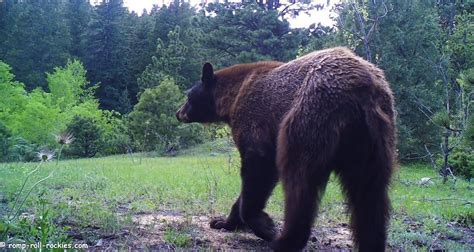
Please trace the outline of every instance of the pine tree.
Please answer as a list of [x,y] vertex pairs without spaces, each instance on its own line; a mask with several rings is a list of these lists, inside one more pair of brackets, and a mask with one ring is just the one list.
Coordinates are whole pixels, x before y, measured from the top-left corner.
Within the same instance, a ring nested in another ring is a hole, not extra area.
[[[130,77],[126,59],[127,55],[127,39],[124,28],[124,23],[128,15],[126,8],[123,8],[123,0],[104,0],[101,4],[95,7],[95,14],[92,19],[88,29],[86,55],[85,59],[88,72],[88,78],[93,83],[100,83],[97,93],[102,108],[117,111],[121,113],[129,112],[130,97],[124,97],[123,93],[127,88],[128,81]],[[129,101],[124,103],[124,99]]]
[[138,102],[137,97],[139,90],[137,80],[141,74],[145,69],[147,65],[151,63],[153,52],[155,51],[156,41],[152,43],[150,38],[153,27],[151,17],[145,12],[140,16],[135,15],[137,14],[132,13],[127,26],[129,36],[128,45],[129,50],[128,51],[127,62],[130,69],[132,79],[130,81],[128,87],[129,96],[132,104],[136,104]]
[[9,64],[10,64],[18,80],[25,83],[27,89],[31,90],[38,86],[46,87],[46,82],[44,73],[51,70],[56,66],[64,64],[69,56],[68,48],[70,44],[70,40],[68,28],[64,20],[64,3],[60,1],[37,0],[37,1],[6,2],[3,6],[3,10],[5,14],[2,18],[3,26],[2,39],[0,40],[1,46],[5,51],[1,52],[2,59]]
[[87,0],[68,0],[66,7],[66,12],[69,28],[71,40],[71,45],[69,51],[72,56],[82,59],[84,58],[85,43],[85,37],[92,13],[92,7]]

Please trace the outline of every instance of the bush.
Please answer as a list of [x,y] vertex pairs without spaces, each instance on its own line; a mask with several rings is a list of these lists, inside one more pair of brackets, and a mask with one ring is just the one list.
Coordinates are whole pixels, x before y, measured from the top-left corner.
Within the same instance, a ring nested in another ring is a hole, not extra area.
[[461,176],[469,180],[473,178],[474,178],[474,152],[471,148],[467,147],[459,147],[461,148],[456,148],[454,149],[449,157],[449,163],[453,169],[453,172],[457,175]]
[[99,126],[97,122],[90,118],[86,118],[75,116],[72,121],[68,126],[68,131],[74,136],[74,140],[65,150],[65,154],[70,157],[94,157],[99,151],[101,147],[101,142],[102,130]]
[[13,161],[28,162],[32,161],[37,160],[37,153],[39,150],[39,146],[35,144],[31,143],[27,140],[23,138],[19,137],[14,137],[10,138],[10,145],[8,161]]
[[10,145],[10,140],[11,134],[10,132],[2,122],[0,120],[0,162],[4,162],[8,161]]
[[131,148],[131,144],[130,133],[128,127],[128,122],[126,118],[121,118],[119,114],[115,113],[110,113],[108,116],[104,115],[105,121],[101,127],[105,129],[102,135],[102,148],[100,153],[104,155],[108,155],[121,154],[125,153]]
[[55,143],[54,134],[55,134],[63,130],[65,125],[62,118],[59,108],[54,103],[50,94],[44,92],[40,89],[36,89],[27,95],[27,102],[23,109],[16,111],[14,117],[14,122],[11,126],[12,133],[16,136],[20,136],[30,142],[42,145],[51,145]]
[[86,72],[80,61],[69,61],[65,67],[57,67],[53,73],[47,73],[48,87],[51,92],[46,92],[40,88],[27,93],[23,84],[14,80],[14,75],[10,73],[12,68],[0,61],[0,120],[14,137],[20,137],[30,143],[41,145],[51,146],[55,144],[54,135],[63,131],[72,121],[75,115],[87,118],[93,118],[97,121],[102,120],[103,111],[99,110],[99,103],[94,97],[95,86],[90,87],[89,83],[86,79]]
[[[468,180],[474,178],[474,152],[473,148],[469,145],[464,144],[460,144],[453,149],[450,153],[448,159],[448,163],[454,175],[464,178]],[[437,160],[436,159],[436,164],[441,168],[444,164],[443,158],[440,154]]]
[[178,122],[175,116],[176,111],[185,99],[183,94],[173,80],[169,78],[165,78],[157,87],[146,89],[141,95],[138,102],[130,114],[130,127],[135,141],[140,150],[145,151],[157,151],[164,153],[174,151],[180,148],[201,142],[203,139],[203,127],[198,124],[182,124]]

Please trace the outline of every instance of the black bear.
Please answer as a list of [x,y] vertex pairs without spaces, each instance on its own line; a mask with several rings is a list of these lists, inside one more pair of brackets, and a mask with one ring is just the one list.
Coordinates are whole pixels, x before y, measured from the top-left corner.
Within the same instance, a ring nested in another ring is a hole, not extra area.
[[[335,172],[339,178],[348,202],[355,247],[362,251],[384,251],[390,207],[388,189],[396,155],[395,151],[396,133],[393,95],[382,71],[345,48],[340,47],[315,52],[286,63],[270,61],[236,65],[214,72],[211,63],[204,64],[201,81],[196,83],[188,93],[188,100],[176,114],[179,121],[187,123],[194,122],[224,122],[230,125],[232,134],[241,156],[241,172],[242,186],[240,195],[232,207],[229,216],[224,219],[213,219],[210,224],[211,228],[233,230],[247,226],[259,237],[268,241],[273,249],[282,251],[301,250],[306,246],[319,203],[331,172]],[[285,194],[284,224],[282,233],[277,237],[274,222],[263,210],[279,178],[282,182]]]

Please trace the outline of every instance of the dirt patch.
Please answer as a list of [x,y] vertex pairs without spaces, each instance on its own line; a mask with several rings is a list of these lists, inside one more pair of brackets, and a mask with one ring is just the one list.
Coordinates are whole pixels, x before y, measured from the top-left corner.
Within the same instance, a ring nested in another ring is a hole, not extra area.
[[[248,230],[230,232],[223,230],[216,230],[209,227],[209,218],[205,216],[185,216],[171,212],[163,212],[159,213],[134,215],[132,218],[135,228],[131,231],[123,234],[127,237],[122,237],[123,241],[101,239],[96,246],[98,248],[116,248],[116,245],[130,249],[150,249],[155,250],[183,248],[190,249],[204,249],[208,248],[222,250],[269,250],[268,244],[254,235]],[[342,226],[332,227],[314,228],[308,246],[309,249],[347,250],[351,248],[350,232],[347,226],[343,225]],[[277,224],[281,229],[281,223]]]

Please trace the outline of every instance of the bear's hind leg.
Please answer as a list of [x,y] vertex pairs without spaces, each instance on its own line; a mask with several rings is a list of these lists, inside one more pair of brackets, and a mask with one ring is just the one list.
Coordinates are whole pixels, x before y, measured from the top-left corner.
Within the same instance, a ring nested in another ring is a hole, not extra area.
[[305,247],[310,235],[312,225],[317,214],[319,204],[331,172],[332,167],[331,163],[338,140],[338,134],[335,128],[331,125],[323,118],[315,122],[309,122],[301,118],[295,113],[291,111],[281,124],[278,138],[277,157],[277,162],[280,175],[285,193],[285,210],[284,225],[282,233],[278,239],[273,242],[270,246],[277,251],[296,251],[301,250]]
[[[323,91],[312,95],[304,96],[296,102],[297,106],[290,110],[280,125],[278,136],[276,160],[285,193],[285,221],[282,233],[279,238],[270,245],[273,249],[281,251],[294,251],[301,250],[305,247],[310,235],[313,222],[317,214],[318,207],[334,164],[335,153],[339,142],[340,129],[345,125],[346,113],[338,113],[338,105],[334,103],[340,99],[327,99]],[[331,107],[332,113],[326,111]]]
[[[316,216],[319,203],[323,192],[326,186],[329,177],[330,171],[327,167],[303,167],[299,167],[292,165],[295,170],[282,177],[283,186],[285,191],[285,210],[284,225],[282,233],[278,239],[273,242],[270,246],[277,251],[298,251],[304,248],[310,236],[312,225]],[[296,170],[308,170],[316,168],[318,171],[312,174],[303,173]],[[299,163],[295,160],[295,164]]]
[[342,140],[337,152],[338,160],[336,171],[340,178],[341,183],[348,202],[349,210],[351,217],[351,225],[355,246],[360,251],[385,251],[387,235],[387,229],[390,213],[390,204],[388,192],[393,163],[393,141],[389,141],[394,138],[394,133],[391,126],[376,118],[369,123],[362,119],[353,124],[343,133]]
[[[390,211],[390,203],[388,193],[390,174],[388,170],[384,171],[385,164],[379,164],[372,162],[375,160],[370,160],[365,164],[354,163],[350,166],[343,167],[340,176],[344,191],[348,200],[351,217],[351,225],[355,246],[361,251],[385,251],[387,234],[386,235]],[[388,159],[385,163],[389,163]]]

